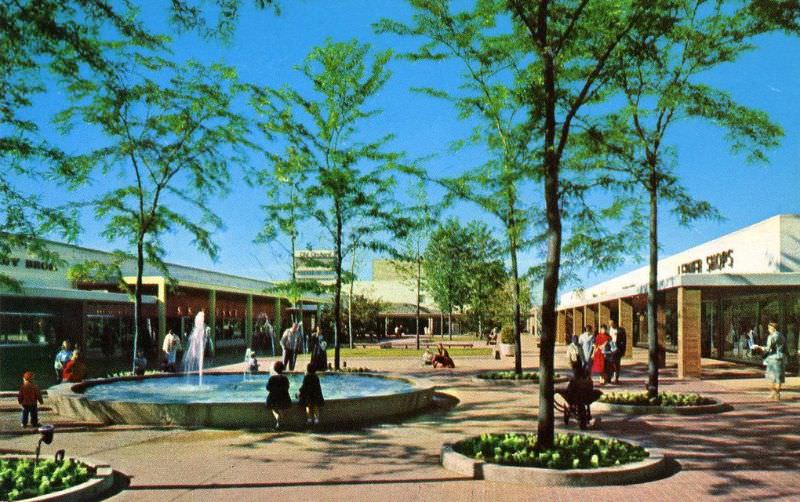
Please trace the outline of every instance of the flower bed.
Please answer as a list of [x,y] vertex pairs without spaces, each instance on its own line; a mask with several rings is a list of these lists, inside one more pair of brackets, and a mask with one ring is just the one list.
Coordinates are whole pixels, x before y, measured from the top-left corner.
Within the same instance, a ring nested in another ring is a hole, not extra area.
[[615,466],[642,461],[650,455],[643,447],[614,439],[603,439],[586,435],[557,433],[553,448],[541,451],[536,450],[536,434],[483,434],[478,438],[467,439],[452,446],[455,451],[473,459],[491,463],[524,467],[534,467],[563,470],[568,469],[589,469]]
[[520,375],[513,371],[494,371],[477,374],[477,378],[488,380],[523,380],[538,381],[538,372],[524,372]]
[[593,405],[594,409],[604,411],[617,411],[630,414],[672,414],[689,415],[711,413],[718,413],[731,410],[731,406],[720,401],[693,393],[681,393],[663,392],[658,394],[657,398],[650,400],[645,391],[640,392],[607,392]]
[[49,493],[68,489],[88,481],[94,474],[94,468],[80,462],[70,459],[59,462],[51,459],[42,459],[36,464],[34,460],[25,458],[17,459],[0,459],[0,500],[20,500],[45,495]]
[[677,406],[698,406],[716,404],[716,400],[704,397],[698,394],[690,393],[685,394],[681,393],[664,392],[660,393],[653,401],[649,399],[646,391],[641,392],[607,392],[599,399],[603,402],[613,404],[674,407]]

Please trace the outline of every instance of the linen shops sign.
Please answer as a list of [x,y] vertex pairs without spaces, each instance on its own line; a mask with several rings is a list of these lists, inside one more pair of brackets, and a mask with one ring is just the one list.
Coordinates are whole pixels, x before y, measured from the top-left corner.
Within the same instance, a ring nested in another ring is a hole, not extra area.
[[[734,264],[733,250],[728,250],[707,256],[705,259],[705,272],[711,272],[728,268],[732,268]],[[678,274],[686,274],[703,273],[703,259],[698,259],[678,266]]]

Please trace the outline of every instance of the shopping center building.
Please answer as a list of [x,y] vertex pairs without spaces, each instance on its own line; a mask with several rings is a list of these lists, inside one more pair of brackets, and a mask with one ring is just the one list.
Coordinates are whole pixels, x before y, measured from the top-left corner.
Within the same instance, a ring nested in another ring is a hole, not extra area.
[[[661,260],[658,264],[658,285],[657,334],[659,344],[669,351],[677,352],[679,377],[701,377],[701,358],[710,358],[759,365],[762,357],[750,350],[747,334],[753,331],[754,343],[764,345],[767,334],[767,324],[773,321],[778,323],[780,331],[786,335],[791,367],[795,366],[800,324],[800,215],[778,215]],[[628,358],[637,350],[647,350],[646,302],[648,267],[643,267],[597,285],[563,294],[560,298],[557,315],[557,340],[564,344],[572,334],[579,334],[585,325],[597,327],[613,319],[629,333]]]
[[[134,305],[130,296],[116,284],[84,283],[69,279],[69,270],[75,265],[89,261],[111,264],[112,254],[76,246],[50,242],[47,247],[59,256],[61,264],[46,263],[21,252],[0,263],[0,273],[17,280],[21,285],[21,291],[1,290],[0,296],[0,355],[3,361],[14,360],[19,351],[30,353],[40,347],[48,353],[64,338],[80,344],[91,357],[130,356],[132,342]],[[254,347],[267,350],[272,342],[266,336],[268,320],[277,333],[289,321],[292,309],[285,299],[269,294],[270,282],[168,263],[167,268],[172,285],[162,272],[148,265],[144,269],[143,323],[148,328],[143,335],[152,337],[153,342],[160,344],[169,328],[181,336],[190,332],[197,313],[204,309],[214,350],[230,347]],[[135,281],[135,263],[131,258],[121,266],[125,282],[132,285]],[[307,305],[304,311],[306,329],[310,329],[317,313]]]

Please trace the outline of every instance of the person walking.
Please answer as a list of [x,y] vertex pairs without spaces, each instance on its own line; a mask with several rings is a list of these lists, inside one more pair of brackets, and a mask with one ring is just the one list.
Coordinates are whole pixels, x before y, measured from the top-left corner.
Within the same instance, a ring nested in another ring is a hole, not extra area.
[[617,347],[616,364],[616,371],[613,376],[614,381],[615,385],[619,383],[619,378],[621,370],[621,361],[627,349],[627,332],[622,326],[617,329],[616,343]]
[[582,355],[582,351],[578,341],[579,337],[575,335],[573,335],[567,349],[567,358],[573,373],[576,378],[583,369],[585,367]]
[[607,377],[605,367],[605,350],[610,338],[607,333],[605,325],[601,325],[599,330],[594,339],[594,345],[592,359],[592,375],[601,375],[602,381],[597,384],[600,385],[607,382]]
[[41,392],[39,388],[33,381],[34,377],[33,373],[29,371],[25,371],[23,375],[23,383],[19,389],[18,398],[18,403],[22,408],[21,423],[21,427],[24,428],[28,426],[29,417],[32,427],[39,427],[38,414],[38,404],[43,404],[43,400]]
[[177,352],[181,347],[181,343],[179,337],[170,329],[163,342],[162,349],[165,362],[165,370],[171,372],[176,372],[176,360]]
[[80,350],[76,348],[73,352],[70,360],[65,364],[63,372],[63,380],[68,382],[75,383],[83,381],[87,374],[87,368],[82,358]]
[[785,381],[785,365],[786,339],[777,329],[777,323],[771,321],[768,325],[768,334],[766,346],[762,346],[754,345],[754,347],[763,350],[764,354],[764,359],[763,363],[766,368],[765,375],[766,379],[770,382],[770,392],[769,397],[774,400],[780,401],[781,386]]
[[63,340],[61,348],[55,357],[54,364],[54,369],[56,374],[56,378],[57,384],[61,382],[63,378],[63,368],[71,358],[72,354],[72,347],[69,341]]
[[578,340],[580,346],[582,351],[582,359],[588,374],[591,374],[591,367],[593,359],[594,334],[592,325],[586,325]]
[[316,374],[316,369],[314,365],[310,363],[307,366],[307,370],[298,394],[300,405],[306,408],[306,422],[308,425],[319,424],[320,407],[324,406],[324,398],[320,383],[319,378]]
[[267,393],[266,406],[272,413],[275,419],[275,429],[280,429],[280,421],[284,412],[291,407],[291,398],[289,392],[290,383],[287,377],[283,373],[285,366],[282,361],[276,361],[273,366],[273,373],[268,380],[266,387]]
[[283,362],[284,367],[290,367],[293,356],[294,349],[293,336],[294,324],[293,324],[285,330],[282,335],[280,341],[280,345],[282,350],[282,354]]
[[606,383],[612,383],[619,370],[619,348],[617,343],[618,335],[618,331],[614,320],[610,320],[607,332],[609,339],[604,349],[605,367],[605,379]]

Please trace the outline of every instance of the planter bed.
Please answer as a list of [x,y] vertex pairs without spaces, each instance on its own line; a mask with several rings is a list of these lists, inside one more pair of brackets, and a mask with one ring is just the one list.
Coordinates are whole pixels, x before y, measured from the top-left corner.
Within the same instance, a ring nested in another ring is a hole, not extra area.
[[[37,467],[32,465],[35,460],[33,456],[19,455],[4,455],[0,457],[6,469],[16,471],[21,461],[31,466],[25,468],[32,481],[18,488],[16,484],[17,475],[15,471],[9,481],[0,470],[0,500],[52,501],[67,502],[98,499],[112,488],[114,482],[113,471],[108,465],[79,459],[66,459],[60,464],[56,464],[52,459],[41,457]],[[68,486],[64,486],[65,481]]]
[[592,486],[630,484],[649,481],[661,477],[667,468],[665,457],[657,450],[645,450],[634,443],[580,434],[566,434],[558,433],[554,450],[538,453],[534,451],[536,434],[510,434],[484,435],[457,443],[443,445],[440,461],[445,468],[477,479],[548,486]]
[[[518,378],[515,372],[511,371],[492,371],[480,373],[473,378],[474,381],[491,385],[506,385],[529,384],[538,384],[539,380],[537,372],[523,372],[522,377]],[[568,378],[555,373],[554,378],[554,383],[562,383],[568,381]]]
[[[631,393],[624,393],[610,392],[603,395],[600,400],[593,404],[593,409],[599,411],[614,411],[632,415],[647,414],[663,414],[692,415],[720,413],[731,410],[732,406],[712,398],[700,396],[696,394],[660,393],[659,397],[666,400],[666,404],[652,404],[647,401],[645,392]],[[675,400],[682,397],[684,398],[682,402]]]

